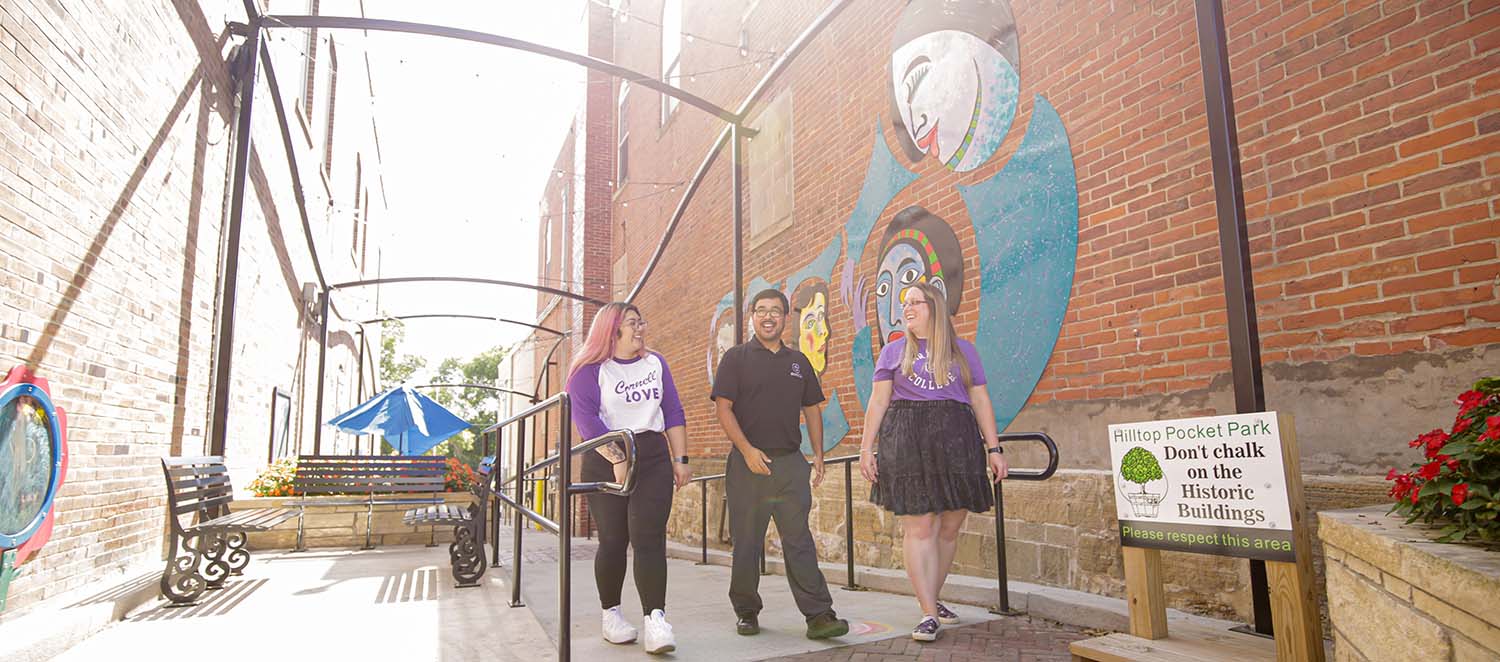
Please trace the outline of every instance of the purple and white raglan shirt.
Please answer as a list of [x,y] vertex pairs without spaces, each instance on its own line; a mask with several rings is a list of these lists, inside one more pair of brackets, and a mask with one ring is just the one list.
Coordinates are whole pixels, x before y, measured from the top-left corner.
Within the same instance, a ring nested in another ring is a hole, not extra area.
[[[572,400],[572,420],[583,439],[594,439],[612,430],[630,429],[634,432],[662,432],[672,427],[685,425],[685,415],[671,374],[663,357],[654,351],[642,357],[628,360],[611,359],[582,367],[569,380],[566,389]],[[657,450],[641,447],[638,452],[657,454]]]

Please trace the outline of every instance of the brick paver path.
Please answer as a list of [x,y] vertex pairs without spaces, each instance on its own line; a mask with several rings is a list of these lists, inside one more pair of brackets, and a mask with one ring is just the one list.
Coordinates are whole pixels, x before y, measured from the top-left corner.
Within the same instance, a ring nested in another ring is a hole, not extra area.
[[938,641],[930,643],[919,643],[907,636],[870,643],[774,659],[789,662],[929,662],[1070,662],[1068,643],[1090,636],[1080,628],[1023,616],[1002,619],[973,625],[945,627]]

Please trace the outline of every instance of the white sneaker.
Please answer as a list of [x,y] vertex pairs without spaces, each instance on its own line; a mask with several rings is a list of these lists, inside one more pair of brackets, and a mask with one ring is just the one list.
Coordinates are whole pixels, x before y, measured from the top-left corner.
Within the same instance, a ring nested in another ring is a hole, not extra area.
[[602,630],[603,638],[608,642],[614,644],[626,644],[636,641],[638,634],[637,629],[628,622],[621,613],[619,605],[602,611]]
[[643,644],[646,652],[650,654],[662,654],[671,652],[675,650],[675,640],[672,627],[666,620],[662,610],[656,609],[646,617],[643,625],[645,632]]

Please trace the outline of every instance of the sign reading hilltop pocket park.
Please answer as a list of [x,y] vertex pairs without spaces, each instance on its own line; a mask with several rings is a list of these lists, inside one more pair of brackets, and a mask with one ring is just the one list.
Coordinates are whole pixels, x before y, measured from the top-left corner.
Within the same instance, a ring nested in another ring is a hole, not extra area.
[[1249,414],[1109,425],[1109,436],[1121,545],[1289,562],[1296,559],[1278,418],[1275,411]]

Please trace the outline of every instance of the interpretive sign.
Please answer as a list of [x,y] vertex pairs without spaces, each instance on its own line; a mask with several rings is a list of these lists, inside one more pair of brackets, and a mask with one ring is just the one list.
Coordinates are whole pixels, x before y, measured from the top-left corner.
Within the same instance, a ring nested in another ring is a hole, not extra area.
[[1108,431],[1116,493],[1121,545],[1289,562],[1296,560],[1291,510],[1277,414],[1273,411],[1248,414],[1110,425]]

